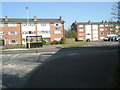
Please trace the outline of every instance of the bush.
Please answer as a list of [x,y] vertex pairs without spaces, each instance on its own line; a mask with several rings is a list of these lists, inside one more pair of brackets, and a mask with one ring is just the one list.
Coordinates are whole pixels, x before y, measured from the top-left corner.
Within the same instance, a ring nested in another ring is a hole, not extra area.
[[66,42],[66,38],[64,37],[62,37],[60,43],[61,44],[65,44]]
[[54,44],[60,44],[60,42],[56,40],[55,40],[51,42],[52,46]]
[[44,46],[45,45],[48,43],[44,40],[42,41]]

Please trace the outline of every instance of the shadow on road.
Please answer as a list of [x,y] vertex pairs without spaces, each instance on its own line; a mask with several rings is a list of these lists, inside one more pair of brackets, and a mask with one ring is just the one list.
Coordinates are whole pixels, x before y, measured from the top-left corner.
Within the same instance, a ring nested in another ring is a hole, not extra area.
[[[113,67],[115,69],[113,72],[115,73],[116,67],[115,66],[117,62],[118,64],[118,58],[120,58],[118,55],[120,55],[120,48],[119,46],[117,47],[79,47],[65,48],[61,48],[57,53],[53,54],[42,54],[45,55],[54,55],[48,59],[44,61],[41,61],[41,60],[37,63],[42,63],[40,66],[36,67],[33,71],[28,73],[28,74],[32,74],[30,76],[25,83],[24,83],[17,85],[16,79],[20,81],[24,79],[27,75],[23,77],[20,77],[16,75],[9,75],[3,74],[3,82],[3,88],[26,88],[106,88],[117,87],[118,83],[114,86],[111,86],[111,83],[115,82],[112,77],[113,74],[114,73],[111,73]],[[9,77],[12,79],[7,81],[6,81],[5,77]],[[110,79],[112,78],[112,80],[107,80]],[[14,84],[14,87],[11,85]],[[73,55],[70,53],[74,53]],[[28,59],[27,62],[29,62]],[[111,74],[110,77],[109,74],[110,74]],[[4,83],[4,82],[8,82],[6,83]],[[59,48],[61,47],[56,47]],[[117,54],[116,52],[117,49]],[[15,79],[15,83],[14,81]]]

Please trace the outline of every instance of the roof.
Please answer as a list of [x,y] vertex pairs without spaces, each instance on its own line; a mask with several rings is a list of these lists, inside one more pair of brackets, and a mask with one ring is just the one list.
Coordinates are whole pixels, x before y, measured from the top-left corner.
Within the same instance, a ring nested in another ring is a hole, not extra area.
[[[1,21],[5,23],[10,22],[15,22],[19,23],[23,22],[27,22],[27,20],[26,18],[7,18],[7,22],[5,19],[6,18],[0,18],[0,22]],[[64,23],[65,21],[58,19],[37,19],[37,21],[33,21],[35,20],[33,18],[29,18],[29,20],[28,18],[29,22],[51,22],[51,23],[55,22],[59,22]]]
[[78,25],[83,24],[81,25],[90,24],[117,24],[118,23],[119,25],[119,22],[75,22],[72,24]]

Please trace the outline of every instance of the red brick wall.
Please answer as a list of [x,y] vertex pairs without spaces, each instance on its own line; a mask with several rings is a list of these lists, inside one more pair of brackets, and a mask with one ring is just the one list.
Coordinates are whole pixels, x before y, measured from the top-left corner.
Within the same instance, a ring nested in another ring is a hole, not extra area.
[[[2,35],[3,40],[4,39],[6,39],[6,45],[21,45],[22,44],[21,41],[22,43],[21,38],[21,25],[19,24],[18,23],[16,27],[8,27],[8,24],[4,24],[4,27],[0,27],[0,31],[2,31],[6,34]],[[17,35],[9,35],[8,32],[10,31],[16,31],[17,33]],[[15,44],[10,44],[9,41],[10,40],[17,40],[19,42]]]
[[[51,43],[55,38],[62,38],[64,35],[64,24],[62,24],[60,29],[56,29],[55,25],[54,27],[54,22],[53,24],[50,24],[50,34],[51,38],[50,36]],[[58,30],[62,32],[62,34],[54,34],[54,30],[55,31]]]

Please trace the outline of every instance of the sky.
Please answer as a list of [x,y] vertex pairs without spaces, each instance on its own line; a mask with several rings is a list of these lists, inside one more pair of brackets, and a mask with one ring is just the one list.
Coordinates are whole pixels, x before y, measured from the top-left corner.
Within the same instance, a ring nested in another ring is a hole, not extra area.
[[70,27],[70,25],[76,20],[78,22],[86,22],[90,20],[92,22],[100,21],[104,20],[110,20],[112,17],[111,13],[112,11],[111,9],[115,3],[116,2],[2,2],[2,16],[0,17],[8,16],[8,18],[26,18],[26,11],[25,6],[28,6],[28,17],[30,18],[34,18],[32,17],[37,16],[37,18],[60,18],[58,17],[62,16],[64,21],[65,21],[65,29],[71,28]]

